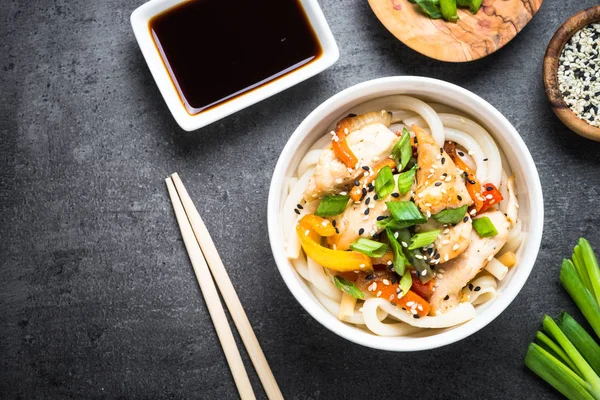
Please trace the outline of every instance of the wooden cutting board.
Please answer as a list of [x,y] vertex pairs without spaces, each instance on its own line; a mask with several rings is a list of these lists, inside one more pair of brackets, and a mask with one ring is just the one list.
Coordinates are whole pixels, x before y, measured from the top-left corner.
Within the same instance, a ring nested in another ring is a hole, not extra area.
[[475,60],[486,56],[498,50],[515,37],[527,24],[537,12],[541,5],[543,0],[485,0],[477,14],[473,15],[466,9],[458,9],[459,22],[455,23],[446,22],[440,19],[434,21],[420,12],[417,5],[411,3],[407,0],[369,0],[369,4],[377,17],[390,32],[405,44],[416,51],[434,59],[452,62],[462,62]]

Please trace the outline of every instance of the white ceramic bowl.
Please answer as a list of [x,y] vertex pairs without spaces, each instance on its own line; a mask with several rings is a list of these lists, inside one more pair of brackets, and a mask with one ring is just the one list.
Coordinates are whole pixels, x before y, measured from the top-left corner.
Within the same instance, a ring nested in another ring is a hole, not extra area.
[[[406,76],[382,78],[365,82],[349,88],[333,96],[318,107],[303,121],[290,138],[280,156],[273,175],[268,201],[268,229],[273,254],[278,268],[288,288],[307,312],[328,329],[340,336],[358,344],[378,349],[393,351],[415,351],[435,348],[458,341],[478,331],[492,321],[513,301],[524,285],[534,265],[541,242],[543,226],[543,202],[541,185],[535,164],[523,140],[508,120],[496,109],[480,97],[458,86],[442,81],[428,78]],[[417,97],[423,100],[450,105],[472,118],[487,129],[504,153],[509,164],[516,176],[516,187],[520,206],[519,214],[523,224],[523,231],[528,233],[517,253],[519,262],[498,285],[496,298],[477,307],[476,317],[462,325],[442,331],[433,331],[428,335],[417,337],[381,337],[342,322],[323,307],[310,290],[307,284],[297,273],[286,257],[284,247],[284,238],[280,214],[285,199],[282,192],[284,178],[293,175],[301,159],[315,141],[323,136],[328,126],[333,122],[348,114],[350,109],[369,100],[394,94],[403,94]]]
[[339,51],[333,35],[320,7],[317,0],[299,0],[320,43],[322,50],[322,55],[316,60],[279,78],[258,87],[221,104],[194,115],[189,114],[180,98],[178,91],[173,83],[157,48],[149,28],[149,23],[152,18],[170,8],[189,0],[151,0],[134,10],[130,19],[134,34],[152,75],[168,107],[176,121],[183,130],[190,131],[198,129],[276,94],[321,72],[335,63],[339,57]]

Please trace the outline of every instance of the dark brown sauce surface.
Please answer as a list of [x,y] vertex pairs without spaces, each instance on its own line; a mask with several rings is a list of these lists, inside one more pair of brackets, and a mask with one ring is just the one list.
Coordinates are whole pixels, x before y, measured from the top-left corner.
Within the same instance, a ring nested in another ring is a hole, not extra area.
[[322,52],[319,42],[300,3],[296,0],[189,0],[152,18],[149,27],[157,47],[184,104],[190,114],[195,114],[262,85],[317,59]]

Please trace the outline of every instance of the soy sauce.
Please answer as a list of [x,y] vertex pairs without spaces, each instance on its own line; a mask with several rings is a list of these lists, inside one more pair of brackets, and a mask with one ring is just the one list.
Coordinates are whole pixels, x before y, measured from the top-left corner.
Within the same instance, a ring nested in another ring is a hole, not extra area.
[[300,3],[296,0],[188,0],[152,18],[149,25],[153,38],[183,103],[190,114],[196,114],[274,80],[317,59],[323,53],[319,42]]

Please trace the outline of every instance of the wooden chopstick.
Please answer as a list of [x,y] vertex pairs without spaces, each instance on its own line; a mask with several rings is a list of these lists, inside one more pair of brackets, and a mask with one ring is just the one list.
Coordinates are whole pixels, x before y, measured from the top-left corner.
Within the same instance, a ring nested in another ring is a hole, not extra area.
[[209,233],[181,180],[176,172],[171,176],[197,240],[200,246],[233,320],[265,391],[270,400],[283,399],[282,394],[245,312]]
[[185,245],[209,312],[225,355],[241,398],[251,400],[255,399],[254,393],[225,313],[206,261],[195,237],[191,226],[180,199],[171,179],[167,178],[166,183]]

